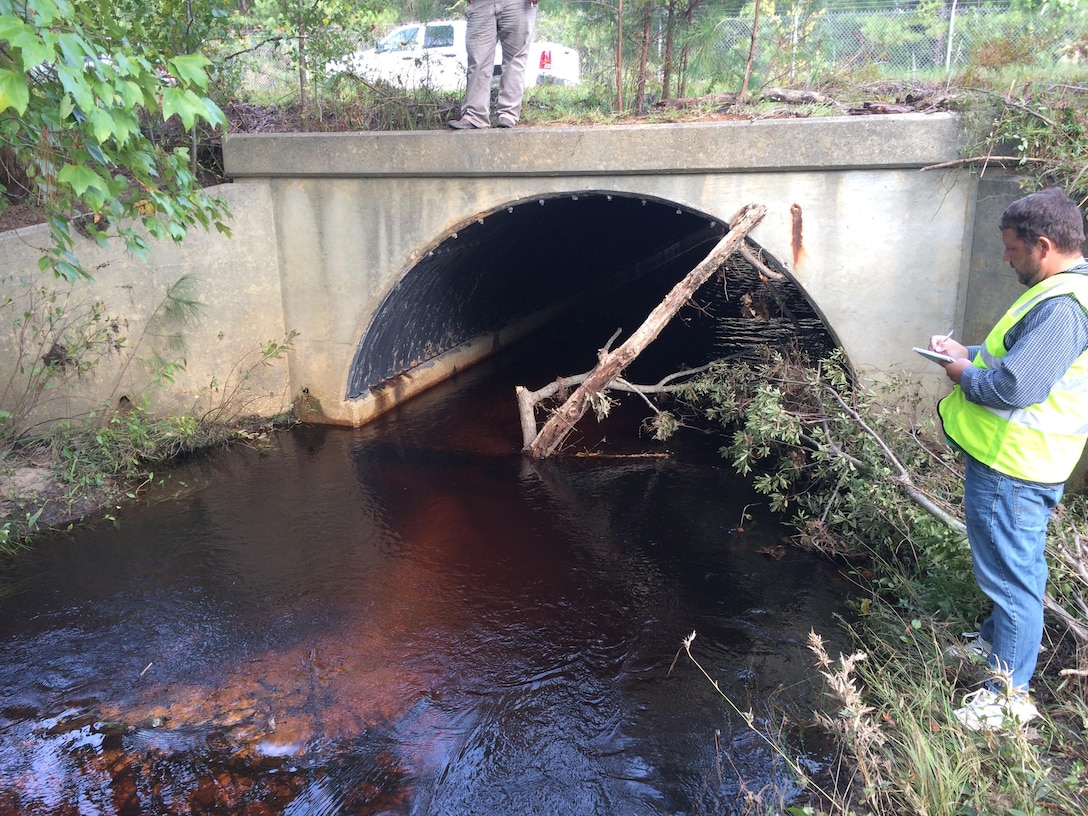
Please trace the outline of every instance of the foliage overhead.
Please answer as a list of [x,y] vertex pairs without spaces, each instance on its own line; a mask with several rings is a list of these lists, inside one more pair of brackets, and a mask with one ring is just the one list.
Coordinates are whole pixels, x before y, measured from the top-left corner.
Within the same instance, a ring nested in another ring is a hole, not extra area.
[[146,237],[180,240],[195,224],[225,232],[226,204],[205,194],[190,166],[189,150],[182,147],[167,149],[150,134],[164,131],[175,117],[186,132],[201,125],[226,126],[225,114],[207,97],[209,59],[202,55],[154,53],[134,44],[123,17],[105,14],[97,5],[58,0],[0,0],[0,188],[12,194],[21,186],[44,208],[54,244],[39,264],[70,280],[86,274],[75,252],[74,227],[103,244],[111,225],[130,250],[143,255],[150,248]]

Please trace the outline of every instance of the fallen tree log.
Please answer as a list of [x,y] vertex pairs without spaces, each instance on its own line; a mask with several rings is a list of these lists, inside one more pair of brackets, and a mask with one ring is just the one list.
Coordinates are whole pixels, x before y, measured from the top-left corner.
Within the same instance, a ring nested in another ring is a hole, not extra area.
[[[810,104],[828,105],[843,108],[837,101],[827,95],[812,91],[777,88],[768,88],[752,98],[756,101],[765,101],[780,102],[793,105]],[[661,108],[681,109],[711,105],[726,107],[741,104],[741,94],[737,92],[723,92],[694,97],[678,97],[663,99],[655,102],[654,107]]]
[[[731,229],[711,251],[706,258],[682,279],[651,312],[639,328],[623,343],[612,352],[602,348],[597,366],[589,372],[571,395],[551,416],[525,449],[530,457],[536,459],[547,458],[557,452],[566,438],[585,413],[593,397],[603,392],[660,333],[665,326],[694,293],[743,242],[748,233],[761,222],[766,213],[766,206],[750,203],[742,208],[731,222]],[[525,427],[524,409],[522,415],[523,431]]]

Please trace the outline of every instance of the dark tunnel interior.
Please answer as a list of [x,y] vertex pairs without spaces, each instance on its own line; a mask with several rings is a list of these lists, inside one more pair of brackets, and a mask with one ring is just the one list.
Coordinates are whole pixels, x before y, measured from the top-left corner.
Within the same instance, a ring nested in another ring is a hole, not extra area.
[[[381,303],[354,356],[348,387],[348,399],[358,398],[405,372],[465,342],[545,310],[609,303],[609,320],[616,320],[616,305],[628,311],[614,345],[622,343],[672,287],[707,255],[729,226],[665,201],[601,192],[524,200],[475,220],[443,241],[403,277]],[[760,346],[796,343],[819,355],[837,346],[835,339],[798,287],[782,274],[772,279],[736,254],[702,288],[654,344],[632,365],[652,375],[660,366],[701,365],[721,356],[754,353]],[[594,326],[593,348],[599,348],[621,324]],[[760,256],[772,272],[782,272],[773,258]],[[669,334],[683,334],[681,343],[667,341]],[[749,242],[748,246],[758,255],[759,247]],[[675,359],[678,344],[682,359]]]

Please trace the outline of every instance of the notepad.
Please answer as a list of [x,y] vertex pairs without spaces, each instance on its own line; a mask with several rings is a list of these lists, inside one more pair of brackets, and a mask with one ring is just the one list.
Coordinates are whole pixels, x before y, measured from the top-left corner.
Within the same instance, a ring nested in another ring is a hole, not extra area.
[[914,347],[913,350],[924,357],[935,362],[942,363],[948,363],[952,362],[956,359],[946,354],[926,349]]

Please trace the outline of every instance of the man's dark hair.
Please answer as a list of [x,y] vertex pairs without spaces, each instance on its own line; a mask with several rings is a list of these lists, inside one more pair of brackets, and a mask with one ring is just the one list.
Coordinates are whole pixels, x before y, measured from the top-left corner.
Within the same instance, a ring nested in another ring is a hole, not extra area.
[[1028,195],[1012,203],[1003,213],[999,222],[999,229],[1012,229],[1018,238],[1029,246],[1033,246],[1040,237],[1047,237],[1063,255],[1080,252],[1085,240],[1083,217],[1078,207],[1060,188],[1052,187]]

